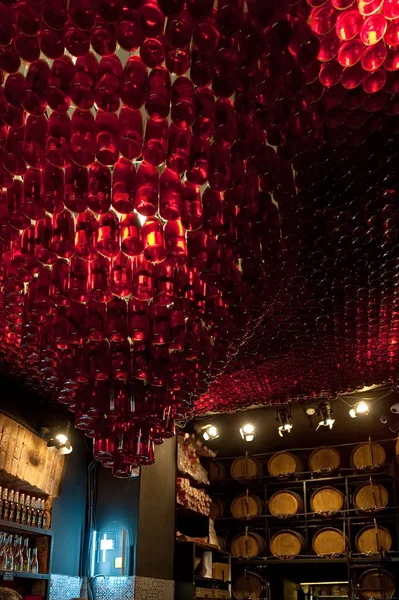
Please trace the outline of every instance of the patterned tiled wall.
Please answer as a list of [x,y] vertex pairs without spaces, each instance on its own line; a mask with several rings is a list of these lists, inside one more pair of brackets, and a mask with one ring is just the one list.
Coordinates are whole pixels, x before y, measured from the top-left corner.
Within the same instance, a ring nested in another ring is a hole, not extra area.
[[[94,595],[94,600],[174,600],[174,581],[140,577],[109,577],[99,576],[92,579],[92,587]],[[70,600],[74,598],[81,598],[84,587],[81,578],[62,575],[51,575],[50,584],[50,596],[49,600]]]
[[63,575],[52,574],[50,580],[50,587],[49,600],[69,600],[73,598],[79,598],[81,589],[82,579],[78,577]]
[[99,576],[92,579],[92,587],[94,596],[94,600],[133,600],[134,594],[134,576],[124,577],[109,577]]
[[135,577],[135,583],[134,600],[174,600],[174,581],[168,580],[150,578],[140,577]]

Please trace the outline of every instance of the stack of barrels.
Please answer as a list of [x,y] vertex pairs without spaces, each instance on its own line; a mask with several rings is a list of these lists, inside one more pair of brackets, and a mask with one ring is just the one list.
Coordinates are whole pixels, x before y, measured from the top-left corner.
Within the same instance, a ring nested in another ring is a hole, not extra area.
[[[310,498],[310,509],[313,514],[327,517],[335,515],[349,507],[341,490],[331,486],[322,486],[315,489]],[[388,493],[385,487],[375,481],[371,477],[355,490],[353,496],[353,506],[360,511],[374,513],[388,505]],[[312,541],[312,551],[319,556],[337,556],[346,553],[347,541],[342,530],[334,527],[326,526],[319,529],[314,535]],[[267,504],[268,512],[277,518],[284,519],[301,514],[304,508],[303,497],[293,490],[285,489],[276,492],[269,498]],[[391,549],[392,540],[388,530],[375,524],[366,527],[359,532],[356,538],[356,547],[361,554],[374,554]],[[270,553],[274,556],[283,558],[299,556],[305,549],[305,542],[301,533],[286,528],[275,532],[270,541]],[[370,441],[355,447],[352,453],[351,461],[354,468],[360,471],[381,466],[386,460],[385,452],[380,444]],[[267,551],[264,539],[247,527],[245,532],[234,537],[231,544],[231,551],[234,556],[253,558],[263,554]],[[264,513],[264,503],[258,495],[251,493],[247,490],[233,499],[230,508],[231,514],[235,519],[250,520]],[[269,475],[279,478],[285,478],[302,472],[302,465],[298,457],[289,452],[279,452],[271,457],[267,465]],[[335,448],[322,447],[313,451],[309,458],[309,470],[313,473],[330,473],[338,470],[341,464],[341,456]],[[244,483],[262,476],[262,464],[255,458],[248,455],[234,459],[230,470],[232,478]],[[214,500],[211,509],[211,517],[217,519],[225,514],[225,505],[219,500]],[[215,479],[225,473],[224,467],[216,465],[211,474]]]
[[[230,506],[231,515],[235,518],[248,522],[244,532],[234,537],[230,545],[231,554],[238,558],[254,558],[268,554],[284,559],[298,556],[306,550],[305,539],[300,532],[285,528],[277,531],[272,535],[268,549],[265,539],[252,529],[249,521],[265,513],[265,505],[260,497],[247,489],[233,499]],[[323,485],[315,488],[308,501],[309,510],[316,515],[328,518],[350,508],[349,500],[340,488]],[[395,591],[395,579],[390,573],[380,568],[366,570],[359,578],[357,586],[359,594],[364,599],[386,600],[392,597]],[[352,492],[352,507],[363,513],[376,513],[388,505],[388,490],[371,476]],[[392,537],[388,529],[379,525],[375,519],[357,533],[355,540],[356,549],[361,555],[380,556],[382,552],[389,552],[392,546]],[[346,554],[348,542],[344,530],[337,527],[321,526],[312,537],[311,546],[314,555],[327,558]],[[282,520],[301,514],[305,509],[302,495],[291,489],[280,489],[268,498],[267,509],[270,514]],[[369,441],[354,448],[351,457],[351,467],[358,472],[366,472],[380,467],[385,463],[386,457],[383,447],[378,443]],[[260,573],[252,569],[240,574],[233,586],[233,596],[239,600],[254,600],[266,596],[266,583]],[[271,457],[267,464],[267,471],[270,476],[284,480],[290,477],[295,477],[304,472],[303,466],[298,457],[289,452],[279,452]],[[338,471],[341,465],[341,454],[334,448],[321,447],[313,451],[309,457],[309,471],[313,474],[329,474]],[[233,479],[244,484],[262,476],[263,466],[256,458],[247,455],[235,459],[231,466],[230,472]],[[220,463],[214,467],[211,479],[222,479],[225,475],[225,467]],[[225,514],[226,506],[217,500],[212,511],[216,518]],[[220,538],[220,544],[227,549],[227,541]],[[313,488],[317,479],[312,481]]]

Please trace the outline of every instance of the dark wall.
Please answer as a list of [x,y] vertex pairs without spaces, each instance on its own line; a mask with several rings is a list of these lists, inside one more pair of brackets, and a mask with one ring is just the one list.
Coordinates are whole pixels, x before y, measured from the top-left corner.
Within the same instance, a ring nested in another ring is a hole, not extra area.
[[175,488],[176,466],[176,438],[173,438],[156,447],[155,464],[141,469],[141,485],[139,511],[138,540],[136,559],[136,576],[149,577],[169,580],[173,579],[173,563],[175,532]]
[[54,533],[53,544],[52,573],[75,576],[80,575],[80,569],[81,547],[83,539],[85,521],[86,501],[87,461],[86,441],[82,433],[74,430],[72,439],[73,447],[73,452],[65,457],[65,464],[60,497],[53,500],[52,517],[52,523],[51,527]]
[[97,475],[96,530],[98,534],[98,538],[102,537],[104,532],[107,532],[107,536],[116,534],[116,545],[115,550],[106,551],[106,561],[102,562],[101,551],[97,556],[95,573],[110,576],[121,576],[121,569],[115,567],[115,558],[122,555],[122,529],[127,530],[127,551],[125,576],[134,574],[139,499],[140,491],[140,478],[132,478],[127,480],[114,478],[110,470],[99,465]]

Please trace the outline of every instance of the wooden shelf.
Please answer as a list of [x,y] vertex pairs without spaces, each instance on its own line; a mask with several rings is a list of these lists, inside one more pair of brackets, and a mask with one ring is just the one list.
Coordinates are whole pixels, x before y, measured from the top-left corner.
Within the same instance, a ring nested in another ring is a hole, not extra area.
[[11,575],[13,577],[11,578],[33,579],[45,580],[49,580],[50,576],[49,574],[34,573],[26,572],[12,571],[8,571],[0,570],[0,578],[3,579],[5,574]]
[[205,544],[190,540],[181,540],[177,539],[176,542],[179,544],[193,544],[198,547],[205,550],[210,551],[216,552],[222,554],[226,556],[232,556],[229,552],[222,550],[210,544]]
[[212,583],[219,584],[231,584],[231,581],[205,577],[197,575],[195,575],[194,578],[196,580],[200,580]]
[[15,533],[31,535],[52,536],[53,534],[51,530],[42,529],[42,528],[33,527],[3,520],[0,520],[0,531],[7,531],[13,533]]
[[202,482],[198,481],[194,476],[179,469],[177,471],[178,477],[180,477],[185,478],[189,480],[192,487],[201,488],[209,487],[210,483]]

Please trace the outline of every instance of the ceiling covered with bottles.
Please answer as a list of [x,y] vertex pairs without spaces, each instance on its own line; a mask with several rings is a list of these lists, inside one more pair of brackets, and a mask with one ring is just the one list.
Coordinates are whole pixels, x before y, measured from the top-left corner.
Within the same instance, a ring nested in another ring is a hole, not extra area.
[[75,414],[75,424],[96,439],[98,456],[122,474],[137,462],[152,462],[152,451],[140,447],[132,432],[129,449],[114,457],[115,430],[144,430],[150,444],[171,435],[173,418],[343,392],[396,378],[399,346],[398,262],[399,0],[218,0],[121,0],[4,0],[0,2],[1,136],[0,177],[0,240],[1,260],[0,339],[2,355],[10,372],[56,398]]

